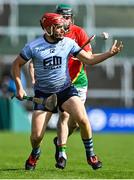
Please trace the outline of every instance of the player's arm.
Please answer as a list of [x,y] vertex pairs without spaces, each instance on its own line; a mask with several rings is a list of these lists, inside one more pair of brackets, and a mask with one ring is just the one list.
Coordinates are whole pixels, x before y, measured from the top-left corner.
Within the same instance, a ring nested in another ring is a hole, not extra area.
[[29,63],[29,71],[31,79],[33,86],[35,83],[35,76],[34,67],[32,59]]
[[90,65],[94,65],[99,63],[115,55],[121,51],[123,47],[123,46],[122,42],[118,43],[117,40],[115,40],[112,46],[109,51],[105,52],[106,53],[96,54],[90,54],[83,50],[79,51],[79,52],[76,56],[80,61],[86,64]]
[[[86,51],[89,55],[90,57],[92,55],[92,51]],[[72,56],[71,59],[76,60],[80,61],[79,60],[79,59],[75,57]]]
[[13,69],[11,69],[12,71],[12,75],[15,82],[17,91],[17,95],[15,95],[19,98],[17,99],[22,99],[25,94],[26,96],[26,94],[23,88],[21,81],[21,77],[20,73],[21,75],[21,70],[22,66],[27,62],[19,55],[14,61],[11,68]]

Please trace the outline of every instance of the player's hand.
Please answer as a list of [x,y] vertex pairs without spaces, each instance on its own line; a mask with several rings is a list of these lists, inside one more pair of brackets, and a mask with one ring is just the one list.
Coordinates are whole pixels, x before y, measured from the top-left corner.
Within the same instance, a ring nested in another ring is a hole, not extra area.
[[111,55],[114,55],[118,53],[123,49],[123,45],[122,41],[118,42],[119,41],[115,40],[110,50]]
[[26,91],[25,93],[24,89],[21,89],[17,90],[16,98],[20,100],[23,100],[23,97],[26,96]]

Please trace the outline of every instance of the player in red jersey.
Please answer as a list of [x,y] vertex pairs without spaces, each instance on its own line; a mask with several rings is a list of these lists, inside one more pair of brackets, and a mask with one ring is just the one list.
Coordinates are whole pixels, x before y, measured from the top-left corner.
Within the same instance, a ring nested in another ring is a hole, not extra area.
[[[72,134],[74,130],[78,127],[78,125],[74,120],[73,118],[69,117],[69,116],[66,112],[62,112],[61,114],[60,112],[60,118],[59,118],[57,131],[58,137],[54,137],[54,143],[56,147],[55,159],[57,160],[56,166],[63,169],[65,167],[66,163],[67,156],[66,155],[66,144],[68,136]],[[74,84],[78,91],[80,97],[83,103],[85,103],[86,99],[88,84],[88,80],[87,78],[85,65],[76,58],[75,57],[75,62],[73,56],[71,56],[68,63],[69,71],[71,78],[73,84]],[[84,29],[78,26],[73,23],[73,14],[72,9],[70,5],[63,4],[59,4],[56,9],[56,13],[61,14],[62,14],[65,19],[67,20],[69,29],[68,29],[66,34],[65,36],[75,40],[78,44],[81,47],[89,38],[87,34],[84,30]],[[93,150],[92,134],[91,125],[90,127],[90,139],[91,143],[90,144],[92,151],[91,162],[93,169],[97,169],[101,167],[101,163],[98,159]],[[92,49],[90,44],[88,44],[88,45],[84,47],[84,50],[91,54],[92,54]]]

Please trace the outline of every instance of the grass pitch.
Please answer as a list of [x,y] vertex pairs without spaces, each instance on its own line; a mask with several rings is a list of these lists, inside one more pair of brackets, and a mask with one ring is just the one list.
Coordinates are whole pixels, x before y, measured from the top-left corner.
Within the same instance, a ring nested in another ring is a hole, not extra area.
[[3,179],[134,179],[134,134],[94,134],[93,138],[94,140],[94,146],[96,154],[98,154],[103,163],[103,168],[95,171],[87,164],[85,154],[84,147],[81,140],[79,132],[74,133],[69,139],[67,145],[68,160],[66,168],[64,170],[60,170],[55,168],[54,152],[53,138],[56,136],[56,132],[47,131],[41,146],[42,152],[41,156],[35,171],[24,171],[24,164],[31,150],[29,139],[29,134],[2,132],[0,134],[0,178]]

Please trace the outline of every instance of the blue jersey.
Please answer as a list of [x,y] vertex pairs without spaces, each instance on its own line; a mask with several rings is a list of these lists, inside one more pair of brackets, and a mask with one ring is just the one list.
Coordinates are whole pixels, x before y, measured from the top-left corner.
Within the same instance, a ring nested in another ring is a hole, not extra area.
[[75,41],[67,37],[57,43],[51,43],[47,41],[44,37],[45,36],[41,36],[33,41],[25,45],[25,46],[21,51],[20,55],[27,61],[31,59],[33,60],[34,67],[35,71],[35,77],[36,81],[35,86],[35,90],[39,90],[45,93],[54,93],[62,91],[71,85],[71,81],[68,69],[68,59],[69,55],[78,52],[80,48]]

